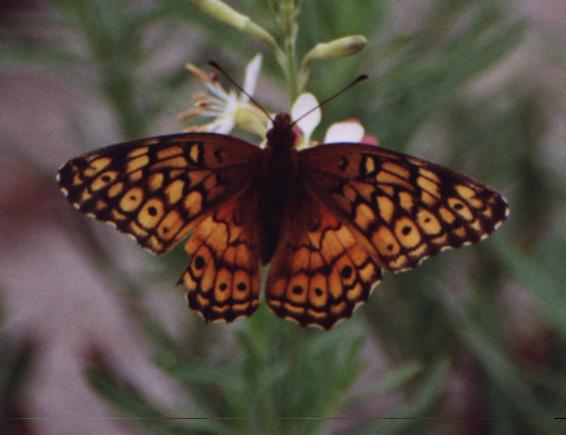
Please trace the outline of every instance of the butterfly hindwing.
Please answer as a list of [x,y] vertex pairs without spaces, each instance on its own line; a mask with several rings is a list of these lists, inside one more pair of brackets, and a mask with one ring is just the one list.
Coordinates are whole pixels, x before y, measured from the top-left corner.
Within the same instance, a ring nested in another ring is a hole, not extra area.
[[423,260],[440,251],[476,242],[488,236],[506,218],[508,211],[507,205],[502,196],[476,181],[426,161],[371,145],[353,144],[330,144],[309,149],[299,153],[299,160],[306,175],[306,183],[321,196],[355,233],[365,239],[365,244],[382,266],[391,271],[398,271],[413,268]]
[[144,247],[157,254],[167,251],[183,238],[206,215],[244,189],[249,182],[261,155],[258,148],[243,141],[223,135],[189,133],[143,139],[107,147],[70,160],[59,170],[58,179],[61,188],[71,203],[81,212],[114,225],[121,231],[131,236]]
[[283,235],[271,264],[266,286],[266,300],[271,309],[280,317],[293,320],[304,326],[315,326],[328,329],[340,320],[350,317],[356,307],[367,300],[372,288],[381,280],[381,270],[365,248],[355,237],[353,233],[322,204],[305,192],[308,197],[304,202],[296,198],[285,211],[283,219]]
[[250,316],[256,310],[259,303],[260,280],[257,235],[257,208],[253,207],[253,195],[245,194],[224,205],[204,219],[196,228],[187,243],[185,248],[192,258],[181,279],[188,289],[187,298],[189,306],[198,312],[208,321],[231,321],[241,316]]

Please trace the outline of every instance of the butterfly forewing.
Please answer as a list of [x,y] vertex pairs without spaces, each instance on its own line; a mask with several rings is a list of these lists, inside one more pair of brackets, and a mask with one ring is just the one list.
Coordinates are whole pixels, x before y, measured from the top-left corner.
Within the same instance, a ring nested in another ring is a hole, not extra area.
[[261,152],[257,147],[237,139],[215,134],[177,134],[139,140],[111,146],[72,159],[61,168],[58,175],[59,184],[69,200],[80,212],[112,224],[151,251],[159,254],[167,251],[183,238],[194,226],[222,204],[245,190],[257,168]]
[[358,144],[333,144],[312,148],[299,153],[299,159],[306,178],[305,182],[343,221],[355,234],[361,236],[373,255],[384,268],[394,271],[410,269],[437,252],[479,241],[491,233],[506,218],[508,211],[507,205],[502,196],[474,180],[423,160],[374,146]]

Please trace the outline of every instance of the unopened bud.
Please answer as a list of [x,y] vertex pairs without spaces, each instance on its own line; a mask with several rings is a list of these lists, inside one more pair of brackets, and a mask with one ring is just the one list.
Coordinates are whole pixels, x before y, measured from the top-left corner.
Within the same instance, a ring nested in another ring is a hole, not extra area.
[[319,43],[310,51],[309,51],[305,57],[304,62],[311,62],[316,59],[325,59],[350,55],[358,52],[364,49],[367,44],[367,39],[361,35],[353,35],[331,40],[333,41]]
[[218,20],[247,33],[257,37],[269,46],[273,48],[277,45],[275,40],[271,34],[254,22],[247,16],[238,12],[220,0],[191,0],[200,10]]
[[357,53],[364,49],[367,45],[367,39],[361,35],[352,35],[340,38],[331,41],[319,43],[304,56],[299,74],[299,78],[300,90],[305,88],[309,78],[311,66],[314,60],[321,59],[326,59],[345,56]]

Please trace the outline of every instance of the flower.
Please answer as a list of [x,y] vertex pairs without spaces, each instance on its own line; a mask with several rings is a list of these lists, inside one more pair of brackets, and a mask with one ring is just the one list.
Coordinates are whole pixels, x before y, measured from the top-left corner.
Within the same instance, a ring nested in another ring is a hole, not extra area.
[[193,125],[185,129],[185,131],[203,131],[227,134],[237,126],[260,136],[264,137],[268,128],[269,121],[266,117],[255,105],[251,104],[248,95],[253,95],[261,67],[262,56],[258,54],[247,64],[243,87],[245,93],[238,93],[233,89],[225,90],[214,73],[208,74],[201,69],[189,63],[185,67],[206,86],[207,92],[200,92],[195,95],[193,107],[179,114],[178,119],[182,121],[196,117],[211,118],[209,123]]
[[[318,101],[314,95],[309,93],[303,93],[296,100],[291,110],[291,116],[302,133],[298,147],[299,149],[319,144],[315,141],[311,141],[312,134],[320,122],[321,118],[321,112]],[[373,145],[379,145],[377,140],[373,135],[365,134],[365,130],[359,119],[351,118],[344,121],[332,124],[327,131],[323,142],[324,144],[344,142],[355,143],[363,143]]]

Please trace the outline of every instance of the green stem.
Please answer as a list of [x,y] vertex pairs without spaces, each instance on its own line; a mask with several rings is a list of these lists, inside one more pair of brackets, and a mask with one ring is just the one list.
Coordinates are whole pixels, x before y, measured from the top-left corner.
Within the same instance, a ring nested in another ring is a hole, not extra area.
[[289,96],[292,104],[299,94],[299,89],[297,65],[296,58],[296,50],[297,22],[296,24],[297,9],[295,4],[295,0],[283,0],[281,6],[283,29],[285,36],[284,46],[285,54],[285,63],[284,68],[287,80]]

